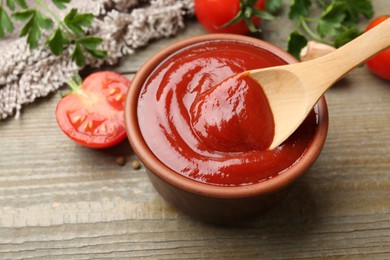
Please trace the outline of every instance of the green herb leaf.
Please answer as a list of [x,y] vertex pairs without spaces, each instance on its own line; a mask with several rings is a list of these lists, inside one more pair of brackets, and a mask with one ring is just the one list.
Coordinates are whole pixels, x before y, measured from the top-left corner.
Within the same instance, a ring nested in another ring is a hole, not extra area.
[[107,52],[102,50],[97,50],[96,48],[102,43],[102,39],[100,38],[89,36],[87,36],[77,41],[77,44],[80,44],[92,57],[99,58],[101,59],[106,57],[107,56]]
[[344,20],[346,16],[345,11],[345,4],[339,2],[335,2],[327,7],[323,12],[319,21],[317,28],[317,30],[321,37],[324,37],[328,35],[332,36],[336,36],[341,28],[342,28],[342,23]]
[[76,35],[83,35],[84,31],[83,27],[87,27],[91,26],[94,17],[93,15],[88,13],[84,14],[79,14],[77,13],[77,9],[73,8],[68,15],[64,18],[64,22],[68,28],[72,30]]
[[283,3],[283,0],[266,0],[266,11],[271,14],[274,14],[279,10]]
[[30,19],[25,25],[22,29],[20,33],[20,36],[26,36],[34,25],[35,21],[34,23],[35,10],[34,12]]
[[37,48],[39,41],[41,37],[41,28],[48,29],[52,27],[53,23],[50,19],[43,16],[39,11],[31,9],[27,9],[27,10],[15,13],[13,15],[14,18],[24,21],[24,20],[29,19],[29,20],[24,26],[21,30],[20,36],[27,36],[27,42],[32,49]]
[[[296,21],[295,31],[290,35],[289,42],[289,52],[298,57],[301,49],[306,43],[306,38],[320,42],[338,47],[350,41],[360,34],[359,25],[362,18],[371,18],[373,15],[373,7],[370,0],[291,0],[289,16],[292,20]],[[315,4],[317,8],[324,10],[318,18],[317,12],[311,12],[311,4]]]
[[83,67],[85,64],[85,58],[81,45],[78,43],[76,43],[75,48],[71,56],[72,60],[76,62],[76,63],[79,67]]
[[56,6],[59,9],[64,9],[66,8],[66,4],[70,3],[71,0],[52,0],[52,1]]
[[288,52],[299,60],[300,58],[300,53],[302,49],[306,46],[308,41],[305,36],[296,31],[293,31],[290,35],[288,41]]
[[336,0],[334,1],[339,2],[345,4],[345,8],[348,15],[348,20],[355,23],[359,21],[358,16],[359,18],[359,14],[363,15],[368,19],[372,18],[374,13],[372,4],[370,0]]
[[15,2],[12,0],[7,0],[6,3],[9,9],[13,11],[14,9],[15,11]]
[[351,27],[345,30],[335,39],[334,46],[337,48],[347,43],[360,35],[362,33],[355,27]]
[[0,37],[4,37],[4,30],[8,32],[12,32],[14,29],[13,23],[12,22],[6,11],[0,6]]
[[56,28],[58,29],[50,36],[46,42],[53,54],[58,55],[62,54],[65,46],[69,45],[69,41],[68,41],[60,28]]
[[13,13],[12,16],[14,19],[22,21],[27,21],[30,17],[35,15],[36,11],[37,10],[31,9],[27,9],[17,12]]
[[54,23],[51,19],[47,17],[42,13],[39,11],[37,11],[35,17],[37,23],[39,27],[48,30],[53,28]]
[[27,24],[27,32],[28,36],[27,37],[27,41],[30,47],[30,48],[34,49],[38,47],[38,43],[41,37],[41,32],[38,24],[36,19],[34,19],[35,15]]
[[[16,3],[17,4],[22,8],[25,9],[29,8],[28,7],[28,6],[25,0],[14,0]],[[13,1],[13,0],[9,0],[12,1]]]
[[91,55],[91,56],[96,58],[101,59],[105,58],[107,55],[107,51],[101,50],[91,49],[87,49],[87,50]]
[[78,41],[77,43],[81,45],[82,47],[86,49],[88,53],[90,53],[92,57],[99,58],[105,58],[107,54],[107,52],[102,50],[97,50],[96,48],[102,43],[102,39],[100,38],[90,36],[86,36],[79,40]]
[[89,36],[85,36],[87,37],[84,37],[78,41],[81,45],[87,49],[91,50],[95,49],[102,43],[102,39],[100,38]]
[[300,16],[308,16],[310,7],[312,2],[311,0],[292,0],[292,2],[290,8],[289,15],[290,19],[296,20],[299,19]]
[[[29,8],[26,0],[2,0],[0,4],[0,38],[4,37],[5,33],[14,31],[14,26],[11,20],[17,20],[23,23],[20,33],[20,37],[25,37],[30,48],[37,48],[40,43],[43,30],[51,31],[55,24],[54,20],[58,22],[58,26],[44,42],[48,46],[54,55],[59,55],[63,53],[65,49],[74,46],[71,56],[72,60],[74,60],[78,66],[85,66],[85,53],[89,53],[92,57],[99,58],[105,58],[108,52],[96,49],[102,42],[101,38],[86,36],[85,29],[92,25],[94,17],[91,13],[79,13],[76,8],[71,9],[62,21],[51,8],[42,0],[35,0],[34,8]],[[72,0],[51,0],[55,7],[59,9],[64,9]],[[245,2],[250,2],[254,4],[257,0],[239,0]],[[12,12],[18,8],[10,17],[7,12],[9,8]]]

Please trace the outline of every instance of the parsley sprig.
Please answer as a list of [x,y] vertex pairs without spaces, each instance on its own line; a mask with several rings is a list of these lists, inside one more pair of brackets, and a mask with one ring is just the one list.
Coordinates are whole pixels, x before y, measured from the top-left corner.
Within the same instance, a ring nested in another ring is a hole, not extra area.
[[[302,48],[306,46],[309,39],[328,44],[337,48],[350,41],[360,35],[362,31],[359,28],[359,23],[362,18],[371,19],[374,13],[372,4],[370,0],[292,0],[290,5],[289,18],[297,23],[294,31],[290,34],[288,42],[288,51],[293,55],[298,58]],[[319,15],[312,14],[311,10],[312,4],[316,4],[322,11]]]
[[[42,34],[43,30],[49,31],[50,35],[44,42],[49,47],[53,54],[58,55],[62,54],[65,49],[71,49],[71,58],[77,65],[81,67],[85,65],[85,54],[88,53],[93,57],[98,58],[103,58],[107,55],[106,51],[100,50],[97,48],[102,42],[101,38],[90,36],[86,34],[86,29],[91,26],[94,16],[88,13],[79,13],[76,8],[71,9],[63,19],[60,19],[56,13],[42,0],[35,0],[35,4],[34,8],[29,7],[25,0],[1,0],[0,5],[0,38],[2,38],[8,33],[12,33],[15,28],[12,20],[19,20],[24,24],[20,32],[20,36],[25,36],[28,44],[33,49],[37,48],[41,42]],[[52,3],[59,9],[65,9],[72,0],[52,0]]]

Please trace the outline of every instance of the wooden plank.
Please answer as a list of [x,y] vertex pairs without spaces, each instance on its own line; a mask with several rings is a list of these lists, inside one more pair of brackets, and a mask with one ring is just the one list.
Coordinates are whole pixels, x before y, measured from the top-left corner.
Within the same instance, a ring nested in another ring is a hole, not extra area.
[[[106,150],[96,150],[85,148],[71,142],[58,128],[54,115],[55,108],[60,96],[56,94],[30,105],[17,120],[10,118],[0,123],[0,259],[94,259],[98,258],[155,259],[315,259],[323,258],[372,259],[388,259],[390,254],[390,129],[390,95],[389,82],[376,78],[364,66],[352,72],[347,78],[336,85],[326,94],[330,115],[329,135],[323,151],[315,164],[293,187],[288,197],[279,205],[254,221],[243,223],[235,227],[222,227],[205,224],[187,217],[163,201],[150,184],[143,168],[136,170],[131,168],[130,161],[137,159],[126,141],[114,148]],[[185,32],[174,38],[158,41],[123,60],[118,67],[111,68],[131,76],[147,58],[165,46],[179,39],[205,33],[195,22],[191,22]],[[287,30],[285,14],[274,23],[266,23],[264,36],[281,47],[285,46]],[[389,9],[388,1],[376,0],[374,4],[379,14]],[[121,167],[114,161],[121,154],[128,162]]]

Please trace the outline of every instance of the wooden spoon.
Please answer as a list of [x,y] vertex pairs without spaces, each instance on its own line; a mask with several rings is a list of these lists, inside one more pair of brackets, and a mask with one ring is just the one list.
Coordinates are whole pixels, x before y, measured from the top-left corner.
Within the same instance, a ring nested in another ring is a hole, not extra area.
[[278,146],[290,136],[300,125],[325,91],[352,69],[390,46],[390,19],[388,19],[357,38],[333,52],[322,57],[309,61],[288,65],[248,71],[248,75],[260,84],[267,98],[274,117],[275,129],[275,133],[274,138],[269,148],[270,150]]

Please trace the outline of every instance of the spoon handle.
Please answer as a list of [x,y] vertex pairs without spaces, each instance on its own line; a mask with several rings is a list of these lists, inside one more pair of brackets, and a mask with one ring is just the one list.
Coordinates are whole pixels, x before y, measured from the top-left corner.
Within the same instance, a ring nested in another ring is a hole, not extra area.
[[319,86],[314,91],[318,92],[318,97],[320,96],[338,80],[351,70],[390,46],[390,18],[370,30],[364,33],[352,41],[346,44],[335,51],[322,57],[309,61],[301,63],[303,67],[312,68],[314,72],[320,72],[318,73],[314,73],[313,77],[305,77],[309,80],[305,82],[307,86]]
[[346,73],[353,68],[359,65],[370,58],[389,47],[390,47],[390,19],[388,19],[383,22],[372,29],[363,34],[359,37],[343,46],[334,54],[335,57],[340,58],[339,69]]

